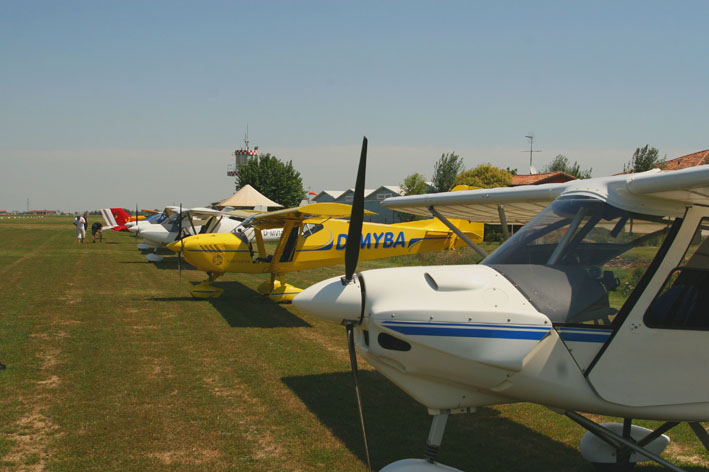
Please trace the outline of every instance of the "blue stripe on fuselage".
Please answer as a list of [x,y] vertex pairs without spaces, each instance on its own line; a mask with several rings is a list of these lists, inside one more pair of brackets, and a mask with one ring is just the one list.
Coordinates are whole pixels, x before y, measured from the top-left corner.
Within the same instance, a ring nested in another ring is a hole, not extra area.
[[487,338],[514,339],[539,340],[543,339],[552,328],[538,327],[494,325],[478,324],[436,323],[415,323],[405,322],[387,321],[382,323],[386,327],[402,334],[408,335],[427,336],[456,337]]
[[606,342],[611,333],[611,330],[585,329],[580,328],[572,329],[559,328],[559,335],[563,341],[574,342],[585,342],[602,343]]

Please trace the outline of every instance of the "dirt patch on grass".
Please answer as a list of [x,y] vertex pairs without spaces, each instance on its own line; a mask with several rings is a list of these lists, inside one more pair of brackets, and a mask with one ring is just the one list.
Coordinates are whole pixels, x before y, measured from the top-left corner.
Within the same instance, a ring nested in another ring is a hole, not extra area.
[[167,358],[149,357],[145,357],[143,361],[146,367],[146,377],[155,380],[155,379],[174,378],[173,366]]
[[12,463],[17,467],[12,469],[24,472],[37,472],[45,470],[49,455],[47,451],[49,443],[58,432],[59,428],[47,417],[41,413],[40,408],[35,408],[30,414],[21,418],[15,424],[16,433],[6,435],[7,439],[13,442],[13,448],[3,459],[3,461]]
[[233,405],[239,405],[234,415],[234,419],[240,430],[244,431],[245,436],[249,444],[255,445],[251,449],[253,459],[262,460],[267,458],[272,459],[276,457],[285,457],[284,449],[267,428],[256,426],[260,423],[256,418],[261,418],[268,409],[260,400],[249,395],[246,388],[237,384],[228,386],[222,385],[215,377],[208,377],[203,379],[215,396],[231,398]]
[[203,449],[198,449],[194,448],[189,450],[167,451],[152,453],[147,456],[157,459],[161,464],[166,465],[181,464],[198,465],[203,466],[212,463],[225,455],[223,452],[217,450]]
[[671,442],[665,451],[665,455],[672,456],[673,460],[692,465],[705,467],[709,466],[709,461],[697,455],[691,453],[689,446],[675,442]]

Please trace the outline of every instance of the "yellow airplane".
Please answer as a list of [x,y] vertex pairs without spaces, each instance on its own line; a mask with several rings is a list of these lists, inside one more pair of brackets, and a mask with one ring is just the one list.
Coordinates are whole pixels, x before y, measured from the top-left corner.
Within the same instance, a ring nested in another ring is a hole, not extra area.
[[[197,298],[217,298],[224,290],[210,284],[226,272],[257,274],[262,273],[271,273],[271,280],[260,285],[258,290],[278,303],[289,302],[302,290],[284,282],[286,273],[344,263],[346,246],[350,221],[341,219],[350,217],[352,206],[340,203],[314,203],[305,206],[258,214],[246,219],[241,226],[230,233],[197,235],[188,237],[166,246],[174,252],[182,252],[186,261],[208,274],[208,278],[193,288],[190,293]],[[359,260],[369,260],[446,249],[452,249],[464,246],[464,241],[438,220],[429,219],[396,224],[362,223]],[[471,223],[465,220],[450,220],[463,235],[476,243],[482,241],[484,228],[483,223]],[[284,228],[273,254],[267,254],[263,233],[276,228]],[[251,243],[256,240],[256,251]],[[366,210],[364,214],[375,214]]]

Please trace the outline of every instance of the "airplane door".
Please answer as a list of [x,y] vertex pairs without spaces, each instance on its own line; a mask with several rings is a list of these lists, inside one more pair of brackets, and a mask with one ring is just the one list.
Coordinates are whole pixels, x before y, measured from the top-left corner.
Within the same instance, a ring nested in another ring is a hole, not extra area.
[[615,334],[600,353],[587,373],[587,378],[602,398],[613,403],[637,407],[705,402],[709,401],[709,391],[705,373],[709,362],[709,208],[694,206],[688,210],[681,227],[654,274]]

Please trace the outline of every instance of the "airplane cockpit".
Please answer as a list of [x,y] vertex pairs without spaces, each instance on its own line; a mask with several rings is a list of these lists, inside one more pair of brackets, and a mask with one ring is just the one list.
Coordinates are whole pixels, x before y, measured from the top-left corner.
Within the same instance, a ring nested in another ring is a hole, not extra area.
[[146,218],[146,222],[147,221],[153,224],[160,224],[164,222],[168,217],[163,213],[156,213]]
[[512,282],[537,309],[548,316],[554,324],[609,327],[615,317],[657,254],[672,225],[671,219],[624,211],[598,199],[584,196],[560,197],[481,263],[493,268]]

